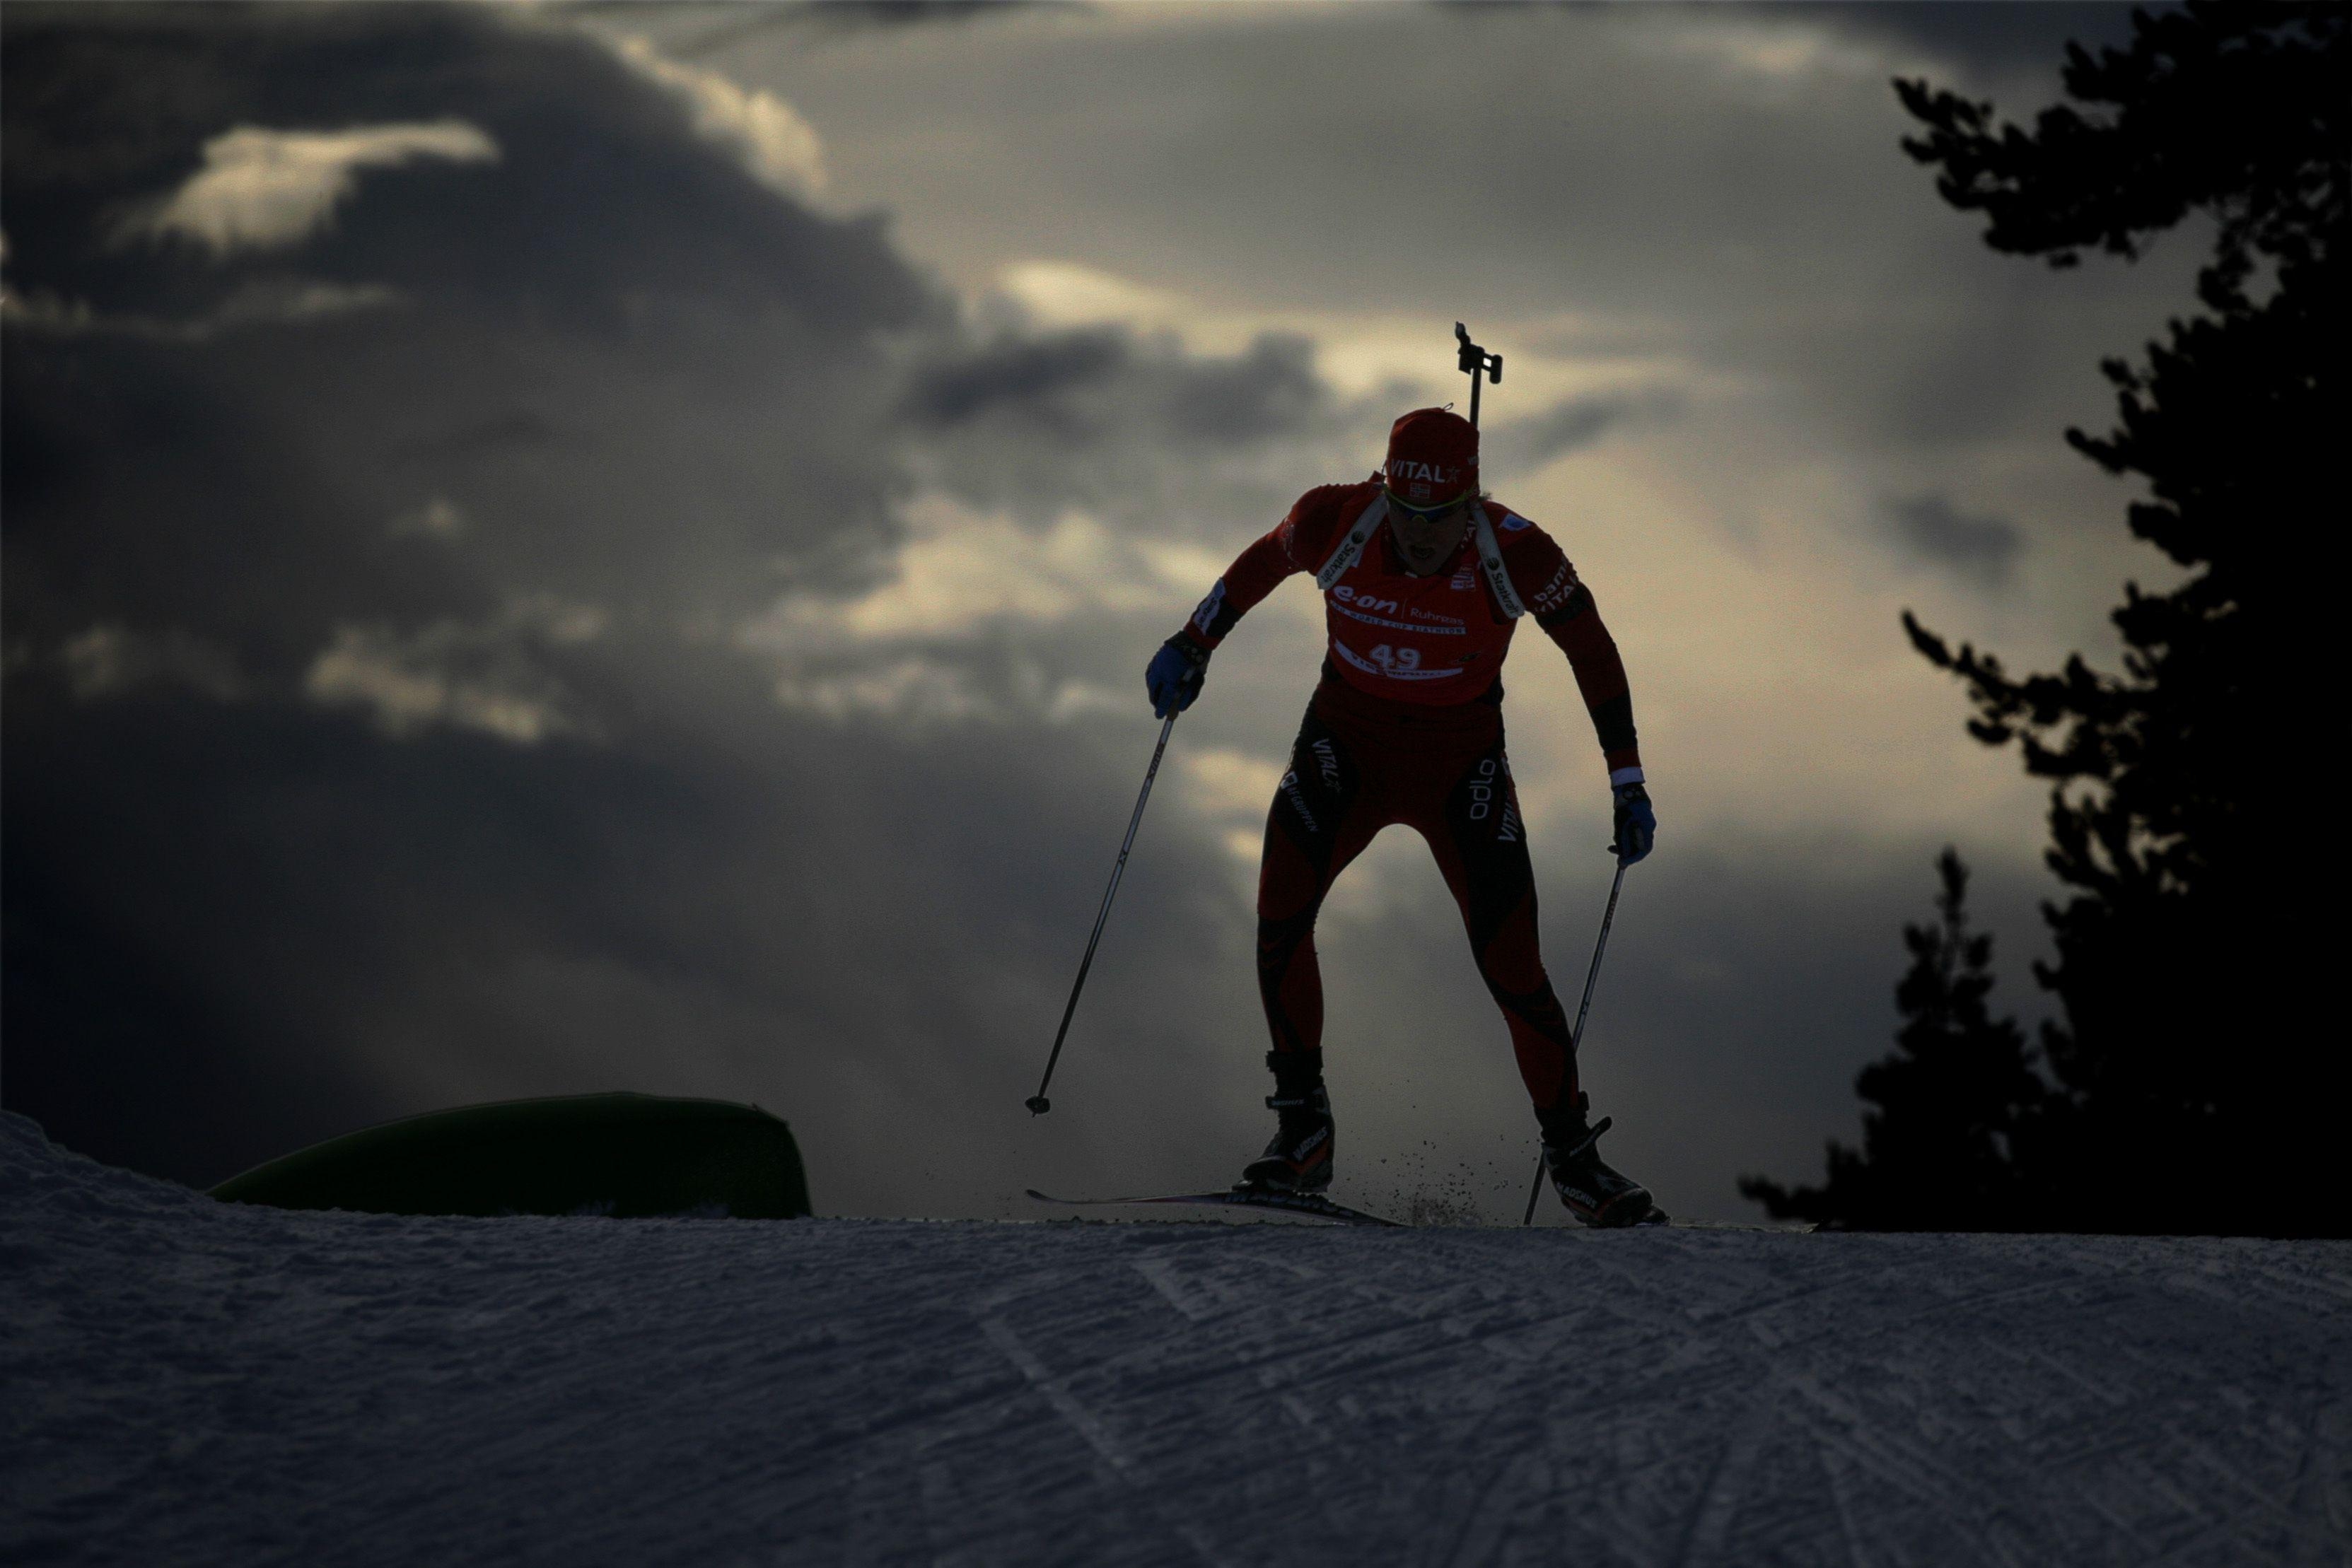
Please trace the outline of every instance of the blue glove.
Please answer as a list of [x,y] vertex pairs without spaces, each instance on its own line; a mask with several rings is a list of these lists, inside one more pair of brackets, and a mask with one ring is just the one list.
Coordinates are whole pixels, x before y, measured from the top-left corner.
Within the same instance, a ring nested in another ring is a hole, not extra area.
[[1204,683],[1209,653],[1180,636],[1169,639],[1150,661],[1146,673],[1147,690],[1156,716],[1164,718],[1189,707],[1198,696]]
[[1647,856],[1653,850],[1656,830],[1656,816],[1643,783],[1633,782],[1618,787],[1614,791],[1613,829],[1615,852],[1624,864],[1636,863]]

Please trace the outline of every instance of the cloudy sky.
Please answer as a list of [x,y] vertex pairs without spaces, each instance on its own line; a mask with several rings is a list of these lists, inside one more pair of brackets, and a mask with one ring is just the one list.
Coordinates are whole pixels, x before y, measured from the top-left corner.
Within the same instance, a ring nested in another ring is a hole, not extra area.
[[[1990,253],[1904,153],[1891,76],[1923,74],[2022,114],[2053,100],[2063,40],[2125,37],[2121,6],[1363,6],[70,8],[10,5],[5,21],[5,1100],[76,1148],[199,1183],[366,1122],[464,1101],[622,1087],[758,1102],[793,1123],[828,1213],[1016,1215],[1024,1185],[1132,1190],[1224,1182],[1266,1135],[1250,911],[1260,825],[1318,662],[1317,597],[1292,582],[1230,638],[1175,738],[1044,1120],[1024,1112],[1154,738],[1140,668],[1230,557],[1313,484],[1362,477],[1398,412],[1465,395],[1451,341],[1459,319],[1507,365],[1484,399],[1487,486],[1563,541],[1624,650],[1663,833],[1629,881],[1583,1059],[1612,1155],[1680,1213],[1738,1216],[1738,1173],[1815,1176],[1822,1137],[1853,1135],[1853,1071],[1889,1046],[1902,923],[1926,914],[1939,845],[1968,855],[2013,1009],[2038,1017],[2041,792],[1964,733],[1962,695],[1906,647],[1900,611],[2029,665],[2113,647],[2104,619],[2126,579],[2166,580],[2120,524],[2127,493],[2063,447],[2063,427],[2108,421],[2100,357],[2129,352],[2189,302],[2189,244],[2064,273]],[[1514,1219],[1537,1145],[1507,1042],[1426,851],[1399,828],[1349,872],[1321,925],[1343,1196],[1391,1207],[1441,1198]],[[1578,988],[1610,876],[1604,770],[1564,662],[1522,637],[1506,707],[1557,984]]]

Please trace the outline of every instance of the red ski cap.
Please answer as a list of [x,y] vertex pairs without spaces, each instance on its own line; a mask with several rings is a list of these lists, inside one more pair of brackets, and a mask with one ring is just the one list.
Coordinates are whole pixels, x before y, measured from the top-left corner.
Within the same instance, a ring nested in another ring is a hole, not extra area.
[[1437,512],[1446,509],[1477,488],[1477,430],[1466,420],[1444,408],[1416,409],[1399,418],[1391,427],[1383,477],[1391,503],[1415,512]]

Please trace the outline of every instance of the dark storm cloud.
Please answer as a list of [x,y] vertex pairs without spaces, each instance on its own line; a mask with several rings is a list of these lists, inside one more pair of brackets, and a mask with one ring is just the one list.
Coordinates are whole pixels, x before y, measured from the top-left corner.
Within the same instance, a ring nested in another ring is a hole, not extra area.
[[402,443],[392,449],[392,456],[406,462],[465,461],[493,454],[511,453],[544,447],[559,441],[557,433],[545,418],[531,411],[517,410],[491,416],[470,427],[447,431]]
[[[801,961],[881,917],[866,812],[958,761],[895,750],[886,736],[843,761],[836,736],[782,725],[761,668],[724,643],[729,622],[787,585],[847,585],[889,549],[899,476],[872,423],[891,397],[879,338],[934,329],[945,312],[868,221],[831,220],[777,195],[689,129],[673,99],[582,37],[457,7],[47,11],[10,6],[5,17],[7,263],[12,305],[5,323],[7,1094],[65,1138],[113,1158],[202,1180],[352,1122],[473,1093],[661,1083],[796,1103],[871,1035],[877,998],[971,1040],[950,964],[874,943],[898,974]],[[121,239],[120,214],[178,189],[224,132],[456,121],[496,142],[496,162],[369,170],[325,227],[262,254]],[[222,322],[220,305],[261,276],[383,289],[377,308]],[[122,330],[122,323],[204,322],[204,331]]]
[[[496,163],[425,161],[366,175],[362,193],[300,248],[304,271],[326,282],[398,285],[451,305],[474,302],[622,331],[631,298],[678,294],[788,312],[820,296],[839,303],[807,325],[910,318],[926,301],[871,225],[835,224],[790,203],[748,201],[744,171],[701,152],[673,104],[589,39],[452,6],[387,12],[364,5],[289,13],[268,22],[215,7],[113,8],[97,14],[12,6],[7,62],[9,278],[23,291],[65,293],[97,310],[166,314],[226,295],[248,275],[251,263],[222,265],[188,243],[126,241],[122,220],[197,172],[205,142],[240,126],[304,131],[458,119],[497,144]],[[388,61],[380,51],[395,36],[407,60]]]
[[[1244,353],[1227,358],[1194,357],[1167,342],[1145,343],[1124,328],[1102,327],[1035,334],[1008,333],[919,373],[908,399],[907,416],[931,434],[946,434],[991,419],[1076,444],[1097,443],[1115,430],[1127,439],[1176,438],[1188,445],[1265,444],[1308,434],[1328,413],[1331,394],[1315,369],[1312,342],[1292,334],[1261,334]],[[1157,416],[1143,429],[1126,417],[1139,402]]]
[[[12,639],[56,637],[71,620],[123,614],[247,637],[242,610],[314,643],[326,618],[479,610],[488,592],[551,591],[591,601],[658,588],[675,615],[738,578],[740,554],[859,530],[882,546],[886,460],[822,433],[856,423],[858,385],[879,396],[872,333],[917,326],[940,308],[867,222],[833,222],[776,197],[689,132],[671,101],[590,41],[455,7],[310,12],[110,11],[98,17],[12,7],[5,68],[11,289],[85,308],[100,322],[207,312],[263,272],[387,291],[396,305],[215,334],[203,349],[127,334],[58,335],[19,321],[10,352],[10,532]],[[374,171],[328,225],[288,251],[213,257],[184,245],[113,239],[113,214],[178,185],[208,140],[239,127],[328,128],[456,119],[496,141],[498,162]],[[441,492],[485,519],[457,562],[386,545],[385,522]],[[831,497],[823,515],[777,507],[777,494]]]
[[1885,512],[1893,533],[1908,553],[1989,589],[2009,580],[2024,542],[2020,528],[2003,517],[1963,514],[1942,494],[1931,493],[1886,502]]
[[1169,394],[1170,424],[1176,433],[1204,445],[1276,443],[1312,434],[1329,415],[1330,393],[1316,369],[1313,346],[1307,339],[1289,334],[1260,334],[1243,355],[1229,358],[1198,360]]
[[[2128,0],[1901,0],[1897,3],[1814,3],[1809,0],[1713,6],[1719,15],[1765,23],[1814,26],[1881,46],[1891,45],[1940,60],[1980,84],[2021,72],[2048,72],[2055,67],[2070,40],[2093,50],[2128,43],[2134,11],[2162,12],[2168,5],[2139,5]],[[1438,8],[1470,21],[1529,8],[1513,3],[1489,4],[1487,0],[1435,0]],[[1609,11],[1609,4],[1535,6],[1571,25],[1581,25],[1591,13]]]
[[1340,399],[1318,370],[1312,342],[1293,334],[1265,333],[1234,355],[1195,355],[1168,335],[1143,335],[1120,326],[1041,330],[1024,326],[949,346],[912,375],[899,418],[923,445],[931,482],[979,506],[1006,507],[1033,523],[1079,507],[1124,529],[1161,538],[1228,531],[1243,519],[1270,523],[1306,486],[1297,479],[1322,450],[1377,429],[1378,410]]
[[644,19],[677,28],[667,51],[677,58],[696,58],[772,37],[807,36],[824,39],[876,31],[966,23],[1033,10],[1082,12],[1095,8],[1085,0],[791,0],[778,4],[743,5],[738,1],[702,6],[688,6],[672,0],[581,0],[565,10],[628,23]]
[[1950,63],[1977,87],[2019,72],[2049,73],[2063,57],[2068,42],[2077,42],[2095,55],[2100,47],[2120,47],[2129,43],[2134,12],[2161,13],[2171,5],[2137,5],[2123,0],[2094,0],[2090,3],[2032,3],[2027,0],[1911,0],[1904,4],[1788,5],[1769,7],[1769,14],[1805,18],[1857,37],[1906,47]]
[[935,433],[958,429],[992,415],[1024,424],[1062,440],[1083,443],[1099,434],[1100,421],[1087,416],[1085,401],[1133,362],[1129,336],[1115,328],[1062,333],[1046,339],[1005,336],[953,362],[932,367],[917,378],[905,408],[908,418]]
[[1481,472],[1489,476],[1511,469],[1531,469],[1594,444],[1630,422],[1670,419],[1683,411],[1684,400],[1674,391],[1661,390],[1643,392],[1612,392],[1565,399],[1544,413],[1482,433]]

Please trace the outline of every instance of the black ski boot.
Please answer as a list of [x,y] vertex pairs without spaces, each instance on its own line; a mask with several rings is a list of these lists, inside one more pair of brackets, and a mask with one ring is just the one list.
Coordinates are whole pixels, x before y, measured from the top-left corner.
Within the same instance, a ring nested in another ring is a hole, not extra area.
[[1665,1221],[1645,1187],[1610,1166],[1597,1153],[1597,1140],[1612,1124],[1606,1116],[1596,1125],[1588,1125],[1589,1096],[1580,1092],[1572,1105],[1564,1103],[1538,1115],[1544,1134],[1544,1163],[1566,1207],[1581,1224],[1596,1228],[1613,1228]]
[[1321,1074],[1321,1049],[1311,1051],[1269,1052],[1265,1061],[1276,1076],[1277,1092],[1266,1100],[1267,1106],[1279,1112],[1279,1129],[1261,1157],[1246,1166],[1236,1187],[1312,1195],[1328,1189],[1332,1181],[1335,1127]]

